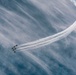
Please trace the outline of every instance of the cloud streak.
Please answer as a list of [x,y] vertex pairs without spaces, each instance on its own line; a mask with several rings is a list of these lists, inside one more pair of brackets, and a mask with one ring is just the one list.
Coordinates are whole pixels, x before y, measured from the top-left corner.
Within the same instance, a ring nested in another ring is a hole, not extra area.
[[76,7],[76,0],[71,0],[71,2],[73,2]]

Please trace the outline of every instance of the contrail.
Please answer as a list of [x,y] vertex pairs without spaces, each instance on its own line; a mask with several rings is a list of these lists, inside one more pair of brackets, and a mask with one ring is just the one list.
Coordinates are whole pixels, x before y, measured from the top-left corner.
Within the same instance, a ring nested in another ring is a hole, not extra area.
[[24,44],[18,45],[16,48],[16,50],[20,50],[25,49],[26,50],[38,48],[52,43],[61,39],[65,37],[71,33],[76,27],[76,20],[72,25],[63,31],[48,37],[37,40],[33,42],[31,42]]

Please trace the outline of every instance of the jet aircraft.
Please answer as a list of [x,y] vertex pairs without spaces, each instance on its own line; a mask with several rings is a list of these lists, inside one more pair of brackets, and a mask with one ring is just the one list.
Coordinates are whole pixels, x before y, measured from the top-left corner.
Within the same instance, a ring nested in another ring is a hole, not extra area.
[[19,45],[16,45],[12,47],[12,49],[14,52],[15,54],[16,50],[16,47]]

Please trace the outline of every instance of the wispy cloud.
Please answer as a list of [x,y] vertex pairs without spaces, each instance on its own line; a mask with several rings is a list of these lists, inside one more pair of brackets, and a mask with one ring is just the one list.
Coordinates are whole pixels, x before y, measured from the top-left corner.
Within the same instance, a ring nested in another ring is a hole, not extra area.
[[76,7],[76,0],[71,0],[71,2],[73,2]]

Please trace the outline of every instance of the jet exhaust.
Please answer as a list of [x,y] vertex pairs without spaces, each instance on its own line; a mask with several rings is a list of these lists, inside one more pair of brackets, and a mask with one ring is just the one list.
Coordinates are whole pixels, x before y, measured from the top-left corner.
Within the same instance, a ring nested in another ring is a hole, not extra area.
[[25,44],[17,45],[12,48],[13,50],[13,51],[26,50],[34,49],[47,45],[62,39],[65,37],[67,37],[76,27],[76,20],[71,26],[64,30],[60,32],[55,34],[41,39],[31,42]]

